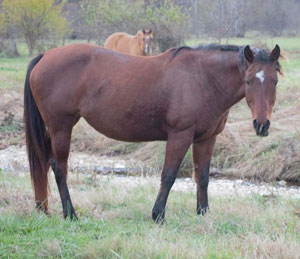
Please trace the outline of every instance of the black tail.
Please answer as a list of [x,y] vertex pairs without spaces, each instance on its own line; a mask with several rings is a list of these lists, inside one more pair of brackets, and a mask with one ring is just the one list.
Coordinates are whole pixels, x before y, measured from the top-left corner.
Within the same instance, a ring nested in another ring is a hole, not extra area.
[[24,96],[24,124],[25,128],[26,142],[28,157],[30,168],[31,178],[35,192],[35,198],[38,206],[42,207],[43,209],[47,210],[48,179],[47,174],[49,167],[49,160],[51,152],[51,143],[49,135],[47,133],[45,125],[34,99],[32,93],[30,85],[30,76],[31,72],[35,66],[41,59],[44,54],[40,54],[31,61],[28,67],[27,73],[25,81]]

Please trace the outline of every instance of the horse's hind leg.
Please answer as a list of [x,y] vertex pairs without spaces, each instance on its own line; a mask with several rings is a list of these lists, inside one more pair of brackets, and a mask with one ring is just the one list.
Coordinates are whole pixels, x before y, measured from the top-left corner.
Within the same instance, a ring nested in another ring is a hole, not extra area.
[[159,192],[154,206],[152,212],[152,216],[153,220],[159,223],[163,221],[165,214],[165,208],[169,192],[175,181],[179,167],[188,149],[192,142],[193,136],[193,130],[185,130],[187,131],[174,133],[169,135],[166,148],[165,159],[163,170],[161,176],[161,184]]
[[53,129],[52,128],[50,132],[52,148],[52,156],[50,160],[50,164],[55,176],[56,181],[60,195],[61,200],[63,209],[64,218],[70,217],[70,219],[77,219],[74,208],[72,204],[67,184],[68,157],[69,155],[71,137],[71,133],[73,125],[67,126],[68,124],[64,122],[62,127]]
[[197,213],[202,215],[207,212],[209,207],[208,204],[208,198],[207,191],[209,180],[209,173],[210,161],[213,151],[214,145],[216,140],[216,136],[210,139],[203,142],[193,143],[192,150],[194,169],[194,175],[197,186]]

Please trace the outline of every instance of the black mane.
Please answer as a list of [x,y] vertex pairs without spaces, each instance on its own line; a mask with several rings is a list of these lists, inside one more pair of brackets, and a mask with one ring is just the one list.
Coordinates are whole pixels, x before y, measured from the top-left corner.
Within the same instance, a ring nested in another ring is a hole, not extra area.
[[182,46],[177,48],[174,48],[173,50],[173,54],[170,59],[171,62],[178,54],[180,52],[183,50],[195,50],[193,51],[202,50],[213,50],[230,51],[234,51],[238,52],[239,51],[241,47],[239,46],[234,45],[230,45],[216,44],[213,43],[211,44],[204,45],[202,44],[197,47]]
[[[202,44],[197,47],[182,46],[177,48],[172,49],[173,53],[168,63],[172,61],[178,54],[184,50],[188,51],[211,50],[230,51],[237,52],[239,56],[239,68],[244,70],[247,66],[247,62],[244,56],[244,48],[247,46],[241,46],[226,44],[217,44],[213,43],[211,44],[204,45]],[[251,47],[251,50],[254,52],[255,60],[261,63],[273,62],[270,59],[270,51],[266,49],[260,49]],[[276,66],[277,64],[278,68],[277,71],[281,73],[282,72],[281,67],[278,61],[277,62]]]

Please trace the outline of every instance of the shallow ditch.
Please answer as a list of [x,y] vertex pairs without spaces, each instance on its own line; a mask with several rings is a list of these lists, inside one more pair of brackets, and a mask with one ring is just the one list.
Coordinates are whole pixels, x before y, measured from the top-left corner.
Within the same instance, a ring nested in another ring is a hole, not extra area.
[[[74,152],[70,155],[69,166],[69,170],[72,175],[91,175],[98,181],[104,180],[108,178],[112,181],[124,185],[130,186],[135,185],[146,184],[150,181],[153,181],[155,185],[159,185],[160,181],[157,170],[158,169],[148,168],[141,162],[134,160],[127,160],[109,157]],[[238,179],[228,179],[211,177],[208,191],[210,195],[220,196],[227,195],[234,195],[245,196],[253,194],[258,194],[267,197],[283,196],[287,198],[291,198],[300,199],[300,186],[289,186],[285,181],[275,182],[272,184],[268,183],[251,181]],[[24,177],[29,171],[25,147],[11,146],[0,151],[0,167],[3,172],[11,172],[19,174]],[[193,179],[189,178],[178,178],[172,190],[188,192],[196,192],[196,186]]]

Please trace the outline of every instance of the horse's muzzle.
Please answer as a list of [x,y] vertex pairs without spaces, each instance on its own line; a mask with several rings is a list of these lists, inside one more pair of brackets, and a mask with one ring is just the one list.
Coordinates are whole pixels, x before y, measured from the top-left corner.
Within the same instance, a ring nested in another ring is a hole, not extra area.
[[268,136],[269,133],[268,130],[270,126],[270,121],[268,120],[263,124],[258,123],[256,119],[254,120],[253,121],[253,126],[255,130],[257,135],[263,137]]

